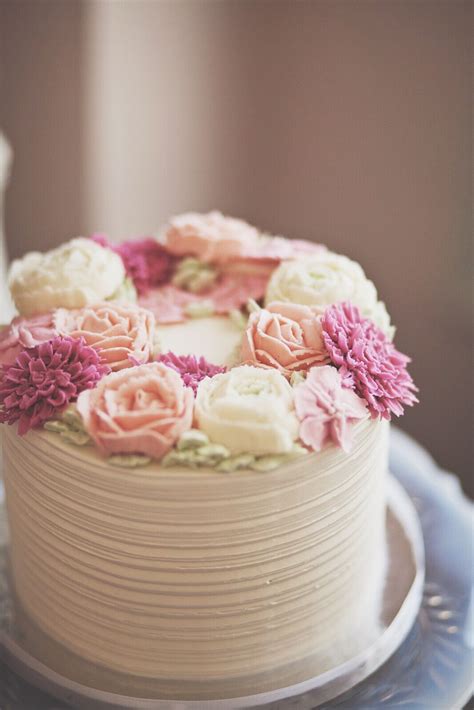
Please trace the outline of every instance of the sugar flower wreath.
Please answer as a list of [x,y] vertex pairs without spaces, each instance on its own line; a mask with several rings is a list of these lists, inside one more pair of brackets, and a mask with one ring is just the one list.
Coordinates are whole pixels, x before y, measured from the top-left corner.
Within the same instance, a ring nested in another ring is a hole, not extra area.
[[[158,460],[165,466],[213,467],[226,473],[246,468],[265,472],[309,451],[318,451],[332,443],[350,452],[356,422],[372,417],[389,419],[415,403],[417,390],[407,369],[409,359],[393,346],[394,328],[374,286],[357,263],[313,243],[268,236],[245,222],[214,212],[204,215],[192,213],[173,218],[157,235],[115,245],[104,235],[94,235],[92,239],[77,238],[45,254],[31,253],[13,263],[8,280],[19,315],[0,331],[0,423],[17,424],[20,436],[39,426],[58,433],[68,442],[83,445],[91,442],[116,465],[135,466]],[[211,314],[225,314],[242,324],[241,349],[232,362],[214,365],[198,354],[161,353],[157,347],[161,325]]]

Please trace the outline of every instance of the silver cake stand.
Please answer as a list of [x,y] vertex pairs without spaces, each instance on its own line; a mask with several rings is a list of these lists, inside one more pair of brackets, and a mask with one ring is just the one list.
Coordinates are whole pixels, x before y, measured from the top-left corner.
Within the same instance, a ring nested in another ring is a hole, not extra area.
[[140,710],[227,710],[252,707],[303,710],[317,707],[356,710],[402,707],[412,710],[457,710],[468,701],[474,686],[474,597],[472,573],[473,508],[461,494],[456,478],[439,471],[427,453],[400,431],[393,430],[391,445],[391,470],[395,478],[390,482],[387,527],[390,550],[390,569],[384,596],[384,629],[375,643],[363,653],[335,669],[292,686],[245,698],[207,701],[160,701],[109,692],[102,687],[100,669],[93,669],[89,682],[72,680],[75,671],[58,673],[45,664],[38,649],[34,653],[17,621],[7,574],[7,527],[4,518],[0,533],[0,710],[56,710],[108,708],[133,708]]

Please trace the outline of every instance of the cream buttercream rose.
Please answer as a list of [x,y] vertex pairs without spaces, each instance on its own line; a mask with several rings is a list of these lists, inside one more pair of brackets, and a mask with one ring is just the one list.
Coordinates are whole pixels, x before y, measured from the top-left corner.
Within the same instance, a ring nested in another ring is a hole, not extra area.
[[376,289],[372,281],[367,278],[361,266],[348,258],[330,251],[321,251],[320,253],[307,258],[284,262],[273,272],[268,285],[265,298],[267,304],[276,301],[307,305],[317,309],[322,314],[326,306],[344,301],[348,301],[359,307],[364,316],[372,320],[389,335],[393,337],[393,330],[384,303],[378,300]]
[[76,338],[83,338],[88,345],[100,351],[101,358],[114,372],[131,366],[148,362],[154,347],[154,333],[155,319],[150,310],[133,305],[122,305],[111,303],[102,303],[81,309],[69,311],[65,309],[58,309],[55,314],[54,321],[57,332]]
[[290,452],[298,435],[298,423],[294,409],[294,391],[283,375],[275,369],[267,369],[243,365],[209,379],[203,380],[198,387],[195,405],[195,418],[200,429],[207,434],[212,442],[224,445],[232,454],[249,453],[258,455],[272,453],[278,454]]
[[179,374],[164,364],[155,362],[110,374],[100,380],[96,388],[82,392],[77,401],[77,409],[83,420],[85,429],[102,452],[109,454],[143,454],[156,459],[162,458],[172,447],[183,433],[192,427],[194,395],[191,388],[185,387]]
[[46,253],[30,252],[20,259],[13,262],[9,271],[8,284],[15,304],[21,315],[28,316],[39,313],[44,313],[58,307],[71,308],[78,308],[101,301],[111,296],[121,285],[125,277],[125,270],[120,256],[88,239],[82,237],[78,237]]
[[293,372],[309,370],[312,366],[328,364],[330,360],[323,339],[320,318],[309,306],[287,303],[275,302],[270,304],[264,309],[257,310],[250,315],[247,327],[243,335],[241,356],[243,362],[260,366],[276,368],[289,378]]

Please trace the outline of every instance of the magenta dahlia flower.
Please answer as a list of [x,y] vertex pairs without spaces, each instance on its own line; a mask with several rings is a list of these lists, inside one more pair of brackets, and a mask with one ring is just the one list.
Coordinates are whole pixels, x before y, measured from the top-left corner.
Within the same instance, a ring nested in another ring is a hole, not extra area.
[[129,240],[117,245],[112,242],[103,234],[95,234],[90,238],[100,245],[109,248],[121,257],[127,274],[132,280],[139,295],[144,294],[151,288],[167,282],[171,275],[172,268],[176,260],[156,240],[150,237],[137,240]]
[[38,427],[62,410],[84,390],[93,388],[101,377],[110,372],[110,367],[101,364],[99,352],[86,345],[84,340],[58,336],[48,341],[22,351],[13,364],[3,367],[0,373],[0,422],[10,424],[19,423],[18,431],[21,436],[30,429]]
[[344,386],[352,388],[357,394],[366,400],[372,417],[380,416],[390,421],[392,413],[399,417],[404,412],[403,405],[411,406],[418,401],[414,393],[418,391],[406,367],[410,358],[397,350],[381,329],[368,319],[362,317],[358,308],[349,303],[341,303],[327,308],[321,321],[325,345],[333,364],[339,368]]
[[207,377],[212,377],[217,374],[225,372],[227,368],[215,365],[210,363],[202,356],[198,358],[193,355],[180,356],[171,352],[159,355],[156,359],[176,371],[181,377],[185,385],[192,388],[195,394],[201,380]]

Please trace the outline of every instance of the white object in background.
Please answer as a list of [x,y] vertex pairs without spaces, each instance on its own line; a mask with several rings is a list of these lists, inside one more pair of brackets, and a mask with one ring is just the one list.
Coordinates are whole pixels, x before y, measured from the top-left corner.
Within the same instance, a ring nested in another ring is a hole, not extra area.
[[12,150],[4,137],[0,132],[0,324],[9,322],[14,314],[14,308],[7,287],[7,257],[4,233],[4,214],[3,210],[4,202],[4,195],[9,176],[12,157]]

